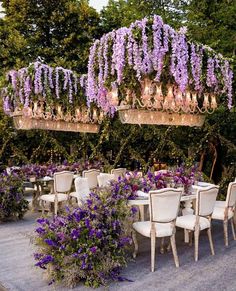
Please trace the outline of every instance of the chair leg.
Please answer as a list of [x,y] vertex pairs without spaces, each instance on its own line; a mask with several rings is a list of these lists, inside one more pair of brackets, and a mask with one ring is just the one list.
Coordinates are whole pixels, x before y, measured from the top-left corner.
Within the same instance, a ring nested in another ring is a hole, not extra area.
[[194,232],[194,238],[195,250],[194,255],[196,263],[198,261],[198,257],[199,243],[199,233],[200,233],[199,229],[196,229]]
[[191,248],[193,241],[193,232],[191,231],[189,231],[189,245]]
[[160,249],[160,253],[163,254],[164,254],[165,250],[164,249],[165,238],[163,236],[161,239]]
[[155,232],[153,235],[151,232],[151,272],[154,272],[155,266],[155,251],[156,237]]
[[42,199],[40,202],[42,211],[42,215],[44,215],[45,210],[44,205],[44,201]]
[[224,220],[223,222],[224,232],[224,236],[225,246],[228,246],[228,220]]
[[231,225],[233,237],[234,240],[236,240],[235,229],[234,220],[235,219],[231,218]]
[[132,235],[132,239],[134,243],[134,247],[133,258],[136,258],[138,251],[138,243],[136,235],[136,232],[133,230],[131,234]]
[[[171,241],[169,239],[169,242],[167,246],[166,251],[169,252],[171,251]],[[171,237],[170,236],[170,238],[171,238]]]
[[212,228],[207,229],[208,239],[209,239],[210,247],[212,255],[215,255],[213,242],[212,238],[211,229]]
[[174,259],[176,267],[179,267],[179,260],[178,258],[176,246],[175,235],[172,235],[170,238],[171,245]]
[[58,209],[58,203],[56,201],[54,204],[54,211],[55,217],[57,215]]

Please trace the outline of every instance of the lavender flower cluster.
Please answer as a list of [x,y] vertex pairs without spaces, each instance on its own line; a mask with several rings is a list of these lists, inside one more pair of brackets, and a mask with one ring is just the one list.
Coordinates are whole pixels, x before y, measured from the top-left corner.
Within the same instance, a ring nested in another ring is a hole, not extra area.
[[[226,94],[228,98],[228,107],[231,108],[232,104],[232,82],[233,74],[228,61],[223,58],[221,54],[217,54],[211,49],[206,46],[189,43],[187,40],[185,27],[181,28],[178,32],[168,25],[164,24],[160,16],[154,15],[152,20],[145,18],[143,20],[132,23],[129,28],[124,27],[103,36],[100,41],[96,40],[90,50],[88,69],[88,76],[87,95],[88,103],[94,101],[106,112],[114,113],[114,109],[108,94],[111,89],[111,84],[115,82],[119,85],[125,83],[127,88],[132,88],[133,84],[133,76],[138,82],[147,75],[155,73],[155,81],[162,81],[166,82],[173,79],[177,88],[183,92],[188,89],[192,89],[200,94],[204,91],[216,94]],[[125,98],[125,94],[121,94],[121,98]]]

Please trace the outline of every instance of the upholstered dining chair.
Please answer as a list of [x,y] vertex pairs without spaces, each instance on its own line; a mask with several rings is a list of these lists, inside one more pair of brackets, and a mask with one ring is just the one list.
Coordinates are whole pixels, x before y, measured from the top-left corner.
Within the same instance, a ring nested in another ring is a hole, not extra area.
[[54,173],[54,193],[50,194],[41,195],[38,200],[41,200],[42,209],[42,213],[44,213],[44,204],[45,202],[54,203],[54,214],[57,215],[58,209],[58,203],[65,201],[67,201],[69,197],[69,192],[71,189],[73,178],[73,172],[65,171],[61,171],[63,172],[58,172]]
[[126,168],[115,168],[117,169],[112,169],[111,172],[112,175],[113,173],[115,180],[118,180],[119,177],[122,177],[123,178],[126,172]]
[[98,186],[100,187],[104,187],[109,186],[110,181],[114,180],[115,179],[115,175],[113,174],[104,173],[100,173],[97,177],[98,182]]
[[182,190],[170,188],[160,189],[161,190],[150,191],[149,194],[150,221],[142,221],[134,222],[133,225],[132,237],[134,242],[135,247],[133,255],[134,259],[136,257],[138,250],[138,243],[136,237],[136,232],[137,232],[146,237],[151,237],[151,271],[154,272],[155,264],[155,252],[156,238],[170,237],[171,245],[175,263],[176,267],[179,267],[179,262],[176,248],[175,237],[175,222],[179,211],[180,199],[182,194]]
[[187,215],[179,216],[176,221],[176,226],[185,229],[189,231],[194,232],[194,237],[195,251],[194,253],[195,261],[198,261],[199,239],[199,235],[202,230],[206,229],[207,231],[209,241],[212,255],[214,255],[214,249],[211,232],[211,218],[219,189],[219,186],[213,185],[215,186],[204,187],[200,187],[194,186],[197,191],[196,196],[196,213]]
[[90,191],[88,182],[88,178],[81,177],[77,177],[74,182],[75,184],[75,190],[77,191],[70,193],[70,197],[71,197],[75,198],[78,204],[79,205],[80,205],[88,198]]
[[98,185],[97,177],[100,173],[100,170],[96,169],[91,169],[89,170],[85,170],[82,172],[82,176],[86,178],[88,178],[89,189],[91,190],[92,189],[96,188]]
[[212,214],[212,219],[219,220],[223,221],[224,235],[225,246],[228,246],[228,222],[230,219],[232,230],[232,232],[234,240],[236,240],[235,229],[234,220],[234,216],[236,200],[236,181],[234,182],[230,182],[227,191],[226,201],[216,201],[213,213]]

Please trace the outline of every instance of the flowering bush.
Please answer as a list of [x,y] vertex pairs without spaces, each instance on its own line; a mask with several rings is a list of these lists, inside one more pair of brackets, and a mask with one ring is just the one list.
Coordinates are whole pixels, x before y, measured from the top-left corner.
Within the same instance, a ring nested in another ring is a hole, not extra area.
[[23,182],[22,177],[13,171],[10,175],[5,170],[4,172],[0,174],[0,221],[14,218],[18,218],[21,219],[27,210],[28,208],[28,201],[25,200],[23,194]]
[[131,242],[130,237],[126,235],[126,227],[125,222],[130,221],[135,213],[135,209],[127,207],[127,198],[130,194],[124,195],[120,195],[120,188],[115,187],[111,187],[110,190],[106,189],[97,194],[91,193],[89,198],[82,207],[72,210],[67,209],[66,214],[54,218],[51,222],[45,218],[38,219],[39,226],[36,230],[35,244],[38,248],[38,252],[33,255],[37,261],[36,266],[47,270],[51,281],[61,281],[68,286],[74,286],[80,281],[84,281],[86,286],[97,287],[100,285],[105,285],[110,279],[115,280],[120,280],[119,271],[126,263],[125,249]]

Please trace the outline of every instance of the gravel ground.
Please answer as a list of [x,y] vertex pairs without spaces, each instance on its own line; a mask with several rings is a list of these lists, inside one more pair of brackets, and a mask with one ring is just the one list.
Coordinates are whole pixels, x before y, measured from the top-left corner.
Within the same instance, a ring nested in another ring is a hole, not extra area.
[[[100,288],[96,290],[127,290],[131,291],[144,290],[156,290],[191,291],[189,290],[207,291],[236,290],[236,241],[233,241],[231,232],[229,232],[230,244],[228,248],[224,248],[223,235],[223,228],[221,223],[213,222],[213,237],[216,256],[211,256],[209,245],[206,233],[203,231],[200,237],[199,260],[196,264],[193,257],[194,249],[183,243],[183,231],[177,231],[177,247],[180,263],[180,268],[175,268],[174,261],[171,253],[160,254],[158,249],[156,256],[156,272],[150,273],[150,242],[148,238],[138,237],[139,241],[140,250],[136,260],[129,262],[128,267],[122,271],[122,275],[133,282],[123,282],[113,283],[107,288]],[[30,237],[35,227],[35,220],[38,215],[28,212],[23,221],[4,223],[0,224],[0,291],[4,290],[29,291],[42,291],[55,290],[62,291],[70,289],[59,286],[48,286],[42,271],[34,267],[34,261],[32,257],[33,247],[30,242]],[[80,285],[72,290],[91,290]]]

